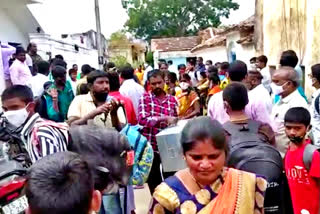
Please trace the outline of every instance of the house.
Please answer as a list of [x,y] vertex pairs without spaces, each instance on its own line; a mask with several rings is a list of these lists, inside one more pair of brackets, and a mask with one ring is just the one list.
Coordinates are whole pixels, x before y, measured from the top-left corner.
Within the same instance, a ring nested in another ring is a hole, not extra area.
[[153,52],[154,60],[154,64],[156,68],[158,65],[158,61],[159,59],[172,60],[174,66],[178,66],[180,64],[186,64],[189,58],[196,58],[196,54],[192,53],[191,50],[200,43],[200,38],[197,36],[192,36],[190,37],[184,37],[168,38],[164,38],[152,39],[151,42],[151,51]]
[[238,59],[243,61],[249,64],[250,59],[255,56],[254,33],[254,16],[252,16],[247,19],[237,24],[222,28],[213,28],[211,27],[199,32],[199,36],[201,39],[201,43],[193,48],[191,52],[197,56],[200,56],[204,58],[204,60],[212,60],[213,63],[227,61],[232,62]]

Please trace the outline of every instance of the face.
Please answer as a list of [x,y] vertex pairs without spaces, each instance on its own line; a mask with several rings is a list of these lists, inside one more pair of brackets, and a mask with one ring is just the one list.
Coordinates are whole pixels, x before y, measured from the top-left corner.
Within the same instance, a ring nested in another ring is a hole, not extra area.
[[33,43],[31,46],[30,51],[33,53],[37,53],[37,45]]
[[160,71],[164,72],[168,71],[168,66],[165,64],[161,64],[160,69]]
[[78,67],[79,66],[75,65],[73,67],[74,70],[78,71]]
[[66,72],[62,73],[56,77],[54,77],[55,83],[56,85],[61,86],[65,86],[66,82]]
[[248,90],[252,90],[253,89],[258,85],[258,81],[256,77],[252,75],[249,74],[247,79],[246,80],[245,84]]
[[203,64],[203,60],[201,58],[197,58],[197,64]]
[[185,156],[186,162],[189,168],[192,175],[200,184],[204,185],[208,185],[215,181],[222,171],[225,163],[226,158],[225,151],[217,149],[213,146],[210,138],[205,140],[196,142],[195,146],[190,151],[186,152]]
[[26,54],[24,53],[20,53],[16,55],[16,59],[17,59],[22,62],[24,62],[26,59]]
[[107,77],[100,77],[95,80],[92,88],[93,92],[100,93],[109,93],[110,89],[109,80]]
[[[303,124],[299,123],[291,123],[287,122],[289,123],[285,123],[285,132],[289,139],[304,139],[305,136],[309,129],[309,127],[307,127]],[[295,142],[298,143],[302,143],[300,142]]]
[[313,76],[312,74],[309,74],[309,77],[312,81],[312,86],[316,88],[316,89],[320,88],[320,84],[318,80],[314,77]]
[[282,76],[276,74],[272,76],[272,81],[275,85],[280,86],[282,86],[283,90],[283,92],[278,95],[284,96],[288,95],[291,88],[292,85],[293,87],[293,83],[290,81],[289,81]]
[[179,69],[179,74],[182,74],[186,72],[186,67],[184,66]]
[[162,95],[160,94],[164,93],[164,87],[165,83],[164,79],[160,76],[155,76],[157,77],[151,77],[150,79],[150,83],[151,91],[157,96]]
[[71,77],[72,81],[76,81],[77,75],[77,74],[78,73],[74,72],[70,74],[70,79]]
[[263,69],[265,66],[265,64],[263,62],[259,61],[257,61],[256,64],[257,68]]
[[20,110],[27,107],[27,111],[29,112],[33,112],[34,107],[34,103],[30,103],[28,104],[24,102],[24,101],[19,98],[12,98],[10,99],[4,100],[2,104],[3,111],[5,112],[9,111],[13,111]]

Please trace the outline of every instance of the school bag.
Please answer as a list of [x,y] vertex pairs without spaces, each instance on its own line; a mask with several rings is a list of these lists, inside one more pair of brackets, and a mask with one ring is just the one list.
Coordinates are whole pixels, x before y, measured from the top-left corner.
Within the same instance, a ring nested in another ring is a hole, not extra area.
[[310,170],[312,161],[313,155],[315,151],[320,151],[320,148],[312,144],[307,144],[305,147],[303,154],[303,161],[304,165],[308,172]]

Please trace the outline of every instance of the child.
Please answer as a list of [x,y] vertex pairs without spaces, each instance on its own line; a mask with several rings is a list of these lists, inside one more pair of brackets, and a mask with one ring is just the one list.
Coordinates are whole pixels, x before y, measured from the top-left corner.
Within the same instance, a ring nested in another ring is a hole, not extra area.
[[77,85],[76,81],[77,83],[77,70],[73,69],[70,69],[69,72],[69,76],[71,81],[70,81],[72,88],[73,91],[75,96],[76,96],[76,91]]
[[319,214],[320,178],[320,153],[316,150],[311,154],[309,155],[310,163],[309,167],[304,157],[306,157],[306,147],[310,148],[311,140],[305,138],[307,133],[310,129],[310,123],[311,117],[309,112],[305,108],[299,107],[288,109],[285,118],[285,132],[290,141],[289,147],[285,157],[285,168],[291,195],[294,214],[306,213],[315,214]]

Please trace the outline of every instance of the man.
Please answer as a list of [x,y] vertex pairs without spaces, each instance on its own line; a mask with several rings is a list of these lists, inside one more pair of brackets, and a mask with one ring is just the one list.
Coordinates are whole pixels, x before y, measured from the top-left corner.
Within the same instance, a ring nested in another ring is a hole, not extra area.
[[313,93],[312,98],[312,103],[310,108],[311,116],[312,131],[313,139],[313,143],[318,146],[320,146],[320,98],[320,64],[316,64],[311,67],[312,72],[310,76],[310,77],[312,80],[312,86],[317,90]]
[[202,57],[198,57],[197,60],[197,64],[195,69],[198,75],[199,74],[202,72],[205,72],[206,69],[204,63],[203,62],[203,58]]
[[108,72],[108,73],[110,85],[110,91],[109,95],[119,101],[120,101],[121,104],[123,104],[126,114],[127,118],[129,124],[134,125],[135,125],[139,122],[137,122],[137,118],[133,104],[131,99],[130,98],[130,97],[122,95],[119,91],[120,87],[120,82],[119,75],[116,71],[115,71]]
[[29,207],[27,210],[27,214],[56,214],[60,213],[79,214],[91,214],[99,211],[101,204],[101,193],[97,190],[94,189],[94,177],[91,168],[85,160],[77,154],[69,152],[61,152],[44,158],[32,166],[28,175],[26,185],[26,196],[28,200]]
[[73,64],[72,69],[74,69],[77,73],[78,71],[78,65],[77,64]]
[[37,71],[38,71],[36,75],[32,77],[30,82],[30,86],[32,90],[34,97],[38,97],[42,95],[44,91],[44,84],[49,81],[49,76],[48,78],[49,72],[49,68],[50,66],[48,62],[46,61],[39,61],[37,65]]
[[33,95],[31,90],[28,86],[15,85],[5,90],[1,97],[2,103],[2,107],[4,111],[4,115],[11,124],[17,127],[23,127],[21,133],[21,138],[26,148],[33,163],[45,156],[58,152],[65,151],[67,150],[68,130],[68,126],[63,124],[58,124],[41,119],[38,113],[35,113],[35,105]]
[[250,66],[252,70],[255,70],[257,68],[256,65],[257,61],[257,57],[252,57],[250,60]]
[[271,93],[271,87],[270,89],[271,79],[271,75],[269,69],[267,67],[268,58],[264,55],[262,55],[257,58],[257,61],[256,66],[259,70],[260,68],[260,72],[263,77],[262,83],[267,90]]
[[[265,105],[260,99],[258,100],[251,98],[251,94],[249,97],[249,103],[245,109],[246,113],[250,119],[262,122],[271,125],[272,123],[269,114]],[[208,114],[213,120],[217,120],[222,124],[230,120],[229,116],[226,112],[223,103],[222,92],[219,92],[211,97],[208,106]],[[231,83],[234,82],[240,82],[246,85],[247,79],[247,67],[245,63],[241,61],[235,61],[230,67],[228,71]]]
[[207,60],[205,64],[206,72],[209,68],[209,67],[213,66],[213,64],[212,60]]
[[37,53],[37,45],[34,43],[30,43],[27,48],[28,54],[31,57],[33,65],[32,66],[33,70],[36,70],[32,73],[35,74],[37,73],[36,68],[37,70],[37,64],[41,61],[42,61],[41,55],[40,57]]
[[158,70],[154,70],[149,77],[148,81],[150,82],[151,92],[145,94],[140,98],[139,111],[139,123],[143,128],[142,133],[153,146],[154,150],[154,159],[148,182],[151,193],[153,193],[154,189],[162,182],[160,169],[159,169],[161,161],[157,146],[156,138],[156,134],[170,125],[177,123],[177,109],[178,105],[176,99],[172,96],[165,93],[164,88],[165,83],[164,78],[164,73]]
[[298,76],[294,69],[290,67],[281,67],[280,69],[276,70],[272,77],[272,82],[271,86],[272,90],[275,95],[280,95],[280,100],[273,106],[271,118],[273,122],[275,127],[276,137],[276,147],[280,152],[283,158],[288,148],[289,141],[285,133],[284,121],[284,117],[286,113],[290,108],[297,107],[303,107],[308,109],[308,104],[304,99],[299,93],[297,89],[298,85]]
[[73,69],[69,69],[68,76],[69,74],[69,80],[73,90],[74,95],[76,96],[77,79],[77,70],[76,70],[72,68]]
[[62,122],[66,121],[67,117],[68,110],[71,103],[74,98],[72,87],[69,81],[66,80],[66,77],[67,73],[65,68],[61,66],[54,66],[51,72],[54,80],[54,82],[50,87],[45,95],[46,102],[47,106],[47,112],[49,119],[58,122]]
[[7,44],[0,43],[1,49],[1,53],[2,57],[0,59],[2,60],[3,66],[4,77],[6,86],[6,88],[10,87],[12,84],[10,78],[9,61],[11,56],[16,52],[16,48]]
[[272,111],[272,103],[270,95],[266,88],[262,85],[262,81],[263,77],[262,77],[261,73],[255,70],[252,70],[248,72],[248,77],[246,85],[249,91],[249,97],[254,100],[260,100],[262,104],[263,102],[267,110],[270,115]]
[[89,94],[76,96],[70,106],[68,113],[68,123],[71,125],[83,125],[92,123],[99,126],[103,126],[109,128],[114,128],[120,131],[122,127],[126,122],[126,117],[124,112],[122,108],[119,108],[119,104],[120,103],[108,96],[110,89],[108,74],[105,72],[100,71],[96,71],[92,71],[87,77],[88,85],[90,89]]
[[137,115],[139,114],[138,109],[139,111],[139,102],[141,97],[145,92],[144,88],[139,84],[134,81],[134,71],[132,67],[130,66],[126,66],[119,69],[119,70],[121,78],[124,80],[120,88],[119,92],[123,95],[130,98],[132,101],[134,108],[135,114]]
[[187,66],[186,72],[188,73],[191,78],[191,82],[193,87],[196,87],[198,83],[198,80],[196,75],[196,71],[195,69],[196,65],[195,61],[191,59],[188,63]]
[[21,47],[17,47],[16,50],[16,58],[10,68],[10,78],[13,86],[14,85],[29,85],[32,75],[29,68],[26,64],[25,62],[26,58],[26,54],[25,50]]
[[86,64],[84,64],[81,68],[81,79],[77,81],[77,87],[76,85],[77,91],[77,95],[81,94],[80,93],[80,89],[81,85],[86,84],[87,84],[87,76],[91,71],[92,73],[92,69],[90,65]]
[[176,74],[178,78],[179,76],[179,72],[176,66],[173,65],[173,61],[171,60],[168,61],[169,69],[168,67],[169,72],[172,72]]

